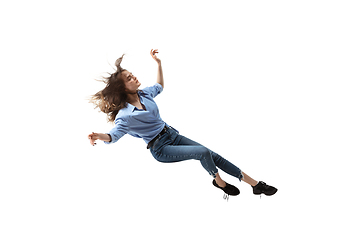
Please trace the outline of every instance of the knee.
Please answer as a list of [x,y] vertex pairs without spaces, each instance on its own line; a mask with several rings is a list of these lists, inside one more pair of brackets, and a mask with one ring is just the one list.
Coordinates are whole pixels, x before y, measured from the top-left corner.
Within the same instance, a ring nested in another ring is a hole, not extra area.
[[211,154],[210,150],[205,147],[200,147],[199,152],[199,153],[202,157],[204,159],[211,159],[212,157],[211,158]]

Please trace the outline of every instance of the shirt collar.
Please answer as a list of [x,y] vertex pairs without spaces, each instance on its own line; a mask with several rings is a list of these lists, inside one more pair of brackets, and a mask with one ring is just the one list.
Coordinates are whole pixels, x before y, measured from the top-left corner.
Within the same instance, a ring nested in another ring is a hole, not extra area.
[[[143,92],[141,91],[138,92],[138,93],[141,105],[142,104],[144,104],[143,96]],[[135,109],[137,109],[136,107],[129,103],[128,102],[129,111],[134,112]]]
[[128,104],[127,108],[129,112],[135,112],[133,111],[137,108],[135,106],[129,103]]
[[131,113],[135,111],[136,110],[140,110],[138,109],[134,106],[132,104],[128,103],[128,105],[126,109],[127,112]]
[[[123,109],[127,112],[130,113],[134,112],[135,109],[137,109],[135,106],[129,103],[127,103],[127,107]],[[143,104],[144,104],[143,101],[142,97],[143,93],[142,91],[137,92],[139,93],[140,102]]]

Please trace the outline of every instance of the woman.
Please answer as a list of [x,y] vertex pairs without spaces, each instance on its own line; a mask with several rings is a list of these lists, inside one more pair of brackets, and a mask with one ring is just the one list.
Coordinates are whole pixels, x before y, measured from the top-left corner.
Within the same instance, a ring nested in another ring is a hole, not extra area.
[[179,132],[165,123],[160,117],[159,110],[154,100],[154,98],[164,90],[164,82],[161,61],[157,56],[158,50],[151,50],[150,54],[157,63],[158,67],[157,83],[153,86],[138,90],[141,84],[137,78],[130,72],[124,69],[120,65],[124,55],[115,61],[117,70],[108,77],[104,78],[105,88],[92,96],[91,101],[103,112],[107,114],[109,122],[115,122],[115,126],[108,134],[96,133],[92,133],[87,136],[94,147],[96,140],[101,140],[108,144],[117,142],[126,133],[138,138],[143,138],[146,143],[148,148],[155,159],[161,162],[177,162],[192,159],[200,160],[200,162],[207,172],[214,178],[213,183],[214,186],[221,189],[225,192],[224,198],[228,198],[229,195],[237,196],[240,192],[238,188],[223,181],[220,176],[217,167],[229,174],[249,184],[253,187],[253,193],[259,195],[263,193],[268,196],[276,193],[277,189],[261,181],[257,182],[242,171],[237,167],[219,155],[203,146],[179,134]]

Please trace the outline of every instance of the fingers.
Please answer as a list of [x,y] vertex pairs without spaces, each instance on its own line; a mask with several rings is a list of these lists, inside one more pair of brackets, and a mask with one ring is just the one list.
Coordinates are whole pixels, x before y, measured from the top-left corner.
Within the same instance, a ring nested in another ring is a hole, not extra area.
[[96,144],[95,142],[96,138],[95,135],[96,135],[93,131],[92,133],[88,135],[88,139],[90,140],[90,144],[93,146],[97,145]]
[[151,49],[150,54],[153,56],[158,53],[158,49],[154,49],[156,50]]
[[87,136],[89,137],[87,138],[92,139],[95,134],[93,131],[92,133]]

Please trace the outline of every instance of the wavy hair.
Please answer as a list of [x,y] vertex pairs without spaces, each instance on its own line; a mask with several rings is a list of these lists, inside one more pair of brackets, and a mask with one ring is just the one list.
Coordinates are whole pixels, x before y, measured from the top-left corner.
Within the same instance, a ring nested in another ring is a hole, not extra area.
[[120,109],[127,107],[127,95],[125,86],[124,81],[121,77],[121,72],[126,71],[126,69],[123,69],[120,65],[122,61],[124,54],[115,61],[116,71],[113,73],[107,73],[111,76],[106,77],[102,77],[102,80],[98,80],[105,83],[106,85],[104,89],[98,92],[90,97],[90,103],[93,103],[95,105],[95,109],[99,107],[100,111],[106,113],[107,115],[108,122],[114,122],[117,115]]

